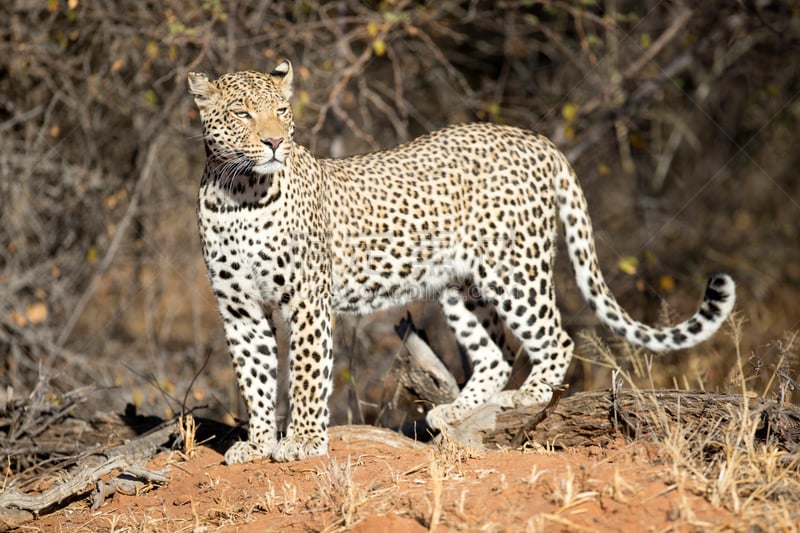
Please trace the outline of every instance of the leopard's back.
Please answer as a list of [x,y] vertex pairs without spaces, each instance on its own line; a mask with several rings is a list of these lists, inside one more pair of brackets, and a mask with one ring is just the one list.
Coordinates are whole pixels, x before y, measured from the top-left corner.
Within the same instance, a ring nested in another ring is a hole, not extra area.
[[549,236],[555,226],[554,205],[555,199],[553,145],[543,136],[522,129],[488,123],[470,123],[444,128],[397,147],[374,153],[337,159],[322,159],[331,223],[335,307],[342,311],[366,312],[420,298],[435,298],[444,286],[452,280],[472,276],[479,259],[487,260],[493,266],[502,259],[493,255],[498,247]]

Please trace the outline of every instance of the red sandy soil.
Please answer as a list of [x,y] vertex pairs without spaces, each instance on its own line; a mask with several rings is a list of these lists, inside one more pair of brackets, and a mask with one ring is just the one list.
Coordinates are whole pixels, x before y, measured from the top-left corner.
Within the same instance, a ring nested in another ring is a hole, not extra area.
[[201,445],[190,459],[176,452],[162,454],[149,464],[150,469],[169,468],[170,483],[135,496],[114,495],[93,512],[84,500],[26,525],[23,530],[50,532],[97,531],[282,532],[323,531],[390,532],[505,531],[701,531],[738,529],[736,516],[724,509],[715,508],[692,489],[690,479],[674,485],[669,465],[652,445],[621,443],[611,448],[585,447],[555,453],[544,450],[510,451],[467,450],[450,445],[442,446],[418,444],[385,430],[360,425],[332,428],[330,455],[289,463],[264,462],[226,467],[220,454]]

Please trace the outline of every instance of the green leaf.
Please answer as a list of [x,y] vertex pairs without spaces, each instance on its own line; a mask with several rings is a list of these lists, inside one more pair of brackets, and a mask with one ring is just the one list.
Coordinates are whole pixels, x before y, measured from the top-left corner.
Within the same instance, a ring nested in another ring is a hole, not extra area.
[[625,273],[632,276],[636,274],[638,270],[639,262],[638,258],[634,256],[625,256],[618,261],[618,268]]
[[155,106],[158,102],[158,98],[156,94],[152,89],[148,89],[145,93],[145,101],[147,105],[151,106]]

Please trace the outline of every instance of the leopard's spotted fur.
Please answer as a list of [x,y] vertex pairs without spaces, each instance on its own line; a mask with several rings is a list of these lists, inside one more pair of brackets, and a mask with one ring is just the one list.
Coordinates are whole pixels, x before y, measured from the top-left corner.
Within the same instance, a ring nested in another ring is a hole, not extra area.
[[[189,74],[189,84],[201,114],[208,158],[201,184],[198,212],[204,255],[241,389],[249,410],[249,440],[235,444],[224,456],[228,464],[264,457],[287,461],[327,452],[328,399],[332,388],[331,313],[340,312],[364,313],[431,295],[439,297],[449,323],[473,363],[472,376],[454,403],[435,407],[426,417],[431,425],[442,429],[485,401],[516,402],[547,401],[552,387],[562,383],[574,346],[562,328],[552,278],[557,215],[563,221],[570,258],[580,291],[601,320],[629,341],[656,351],[686,348],[711,336],[730,312],[735,298],[733,280],[723,273],[710,278],[700,310],[687,321],[670,328],[653,328],[635,321],[618,305],[605,283],[598,264],[585,199],[575,175],[563,154],[547,138],[527,130],[485,123],[452,126],[385,151],[340,159],[318,159],[293,141],[294,125],[290,104],[292,67],[284,61],[271,73],[237,72],[210,82],[204,74]],[[290,418],[285,437],[279,441],[275,407],[278,358],[270,311],[277,310],[290,328]],[[511,370],[501,347],[503,322],[520,340],[533,368],[519,391],[501,392]]]

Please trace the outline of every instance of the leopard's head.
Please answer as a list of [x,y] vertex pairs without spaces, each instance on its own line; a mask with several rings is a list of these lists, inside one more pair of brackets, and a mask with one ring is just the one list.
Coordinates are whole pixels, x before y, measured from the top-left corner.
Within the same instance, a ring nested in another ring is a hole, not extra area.
[[209,158],[213,158],[230,172],[237,173],[250,171],[259,174],[271,174],[278,171],[288,163],[291,156],[294,124],[290,102],[293,74],[291,62],[284,60],[269,74],[247,71],[226,74],[214,81],[209,81],[205,74],[191,72],[188,76],[189,88],[199,109]]

